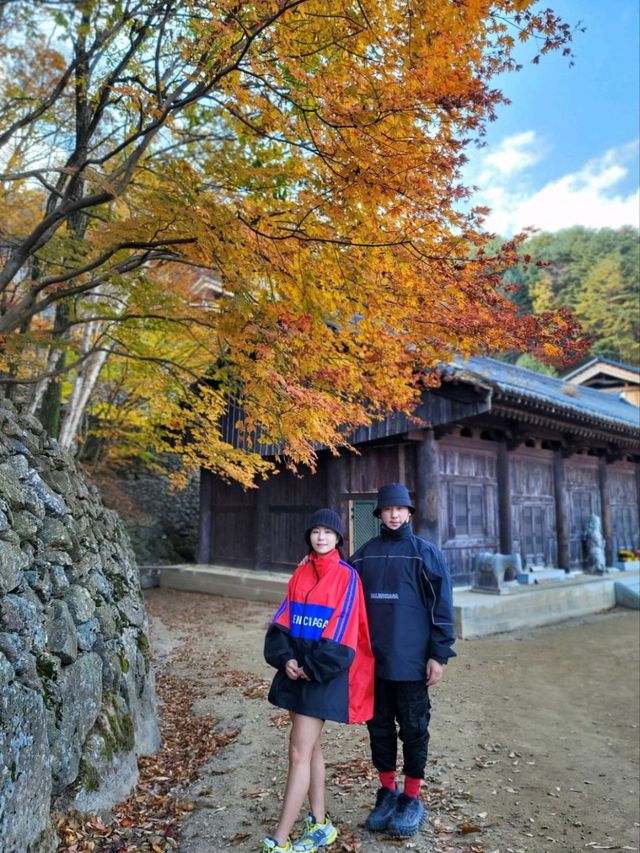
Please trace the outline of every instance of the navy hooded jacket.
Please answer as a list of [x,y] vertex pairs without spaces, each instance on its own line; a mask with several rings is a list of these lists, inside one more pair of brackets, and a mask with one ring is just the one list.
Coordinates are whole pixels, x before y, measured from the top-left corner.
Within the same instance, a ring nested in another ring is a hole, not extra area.
[[408,521],[395,531],[382,525],[380,535],[368,541],[349,560],[358,572],[362,581],[372,646],[376,662],[376,676],[390,680],[421,680],[425,678],[427,660],[433,659],[444,665],[455,653],[451,648],[455,640],[452,591],[449,569],[440,550],[431,543],[415,535]]

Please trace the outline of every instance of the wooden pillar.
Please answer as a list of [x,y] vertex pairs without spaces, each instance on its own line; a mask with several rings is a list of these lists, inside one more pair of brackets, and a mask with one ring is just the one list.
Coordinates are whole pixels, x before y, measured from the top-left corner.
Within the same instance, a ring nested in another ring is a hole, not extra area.
[[213,473],[201,467],[199,482],[199,518],[197,562],[201,564],[209,563],[212,559],[212,551],[213,547],[212,536],[212,519],[213,479]]
[[[270,533],[269,490],[269,481],[264,481],[256,490],[255,538],[255,568],[259,570],[266,570],[270,568],[271,555],[270,550]],[[249,530],[246,535],[250,535]]]
[[569,540],[570,521],[569,508],[569,496],[566,486],[565,455],[561,449],[555,449],[554,454],[554,489],[556,520],[558,566],[569,573],[570,567]]
[[512,500],[510,470],[510,457],[506,438],[502,438],[498,443],[497,468],[498,516],[500,554],[513,554]]
[[414,529],[417,534],[440,547],[442,539],[439,521],[439,510],[441,498],[440,481],[440,463],[439,446],[432,429],[425,429],[423,435],[423,439],[416,444],[417,463],[415,492],[416,496],[416,512],[414,520]]
[[614,561],[612,549],[613,540],[610,502],[608,486],[608,461],[606,455],[599,457],[598,472],[598,480],[600,496],[601,514],[602,532],[605,542],[605,562],[606,566],[612,566]]

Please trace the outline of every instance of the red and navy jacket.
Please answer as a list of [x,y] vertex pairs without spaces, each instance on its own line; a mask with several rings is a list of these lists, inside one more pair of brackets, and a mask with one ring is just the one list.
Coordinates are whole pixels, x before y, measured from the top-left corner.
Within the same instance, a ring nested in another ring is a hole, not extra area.
[[[341,560],[335,549],[326,555],[311,554],[297,568],[289,582],[287,596],[276,613],[266,635],[264,653],[266,661],[278,670],[273,680],[268,698],[276,706],[309,716],[347,723],[365,722],[373,716],[374,659],[372,653],[361,582],[355,569]],[[289,659],[295,659],[311,680],[289,679],[285,672],[285,665]]]

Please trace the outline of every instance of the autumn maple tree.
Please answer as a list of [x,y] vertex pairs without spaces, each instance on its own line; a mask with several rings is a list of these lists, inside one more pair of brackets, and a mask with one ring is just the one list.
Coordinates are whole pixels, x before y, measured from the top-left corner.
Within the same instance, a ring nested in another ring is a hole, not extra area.
[[[491,79],[516,65],[512,53],[517,40],[535,39],[541,54],[557,49],[569,52],[569,27],[532,0],[163,0],[54,0],[33,3],[14,0],[0,6],[0,366],[5,389],[30,387],[23,398],[33,411],[56,411],[61,387],[68,401],[62,430],[69,444],[80,429],[77,414],[88,405],[112,414],[133,394],[137,419],[125,418],[139,446],[170,446],[195,463],[248,483],[264,466],[249,444],[255,430],[293,463],[312,463],[318,442],[335,449],[350,429],[395,408],[410,411],[423,387],[437,381],[437,366],[458,354],[527,349],[558,357],[574,330],[562,311],[527,317],[499,291],[501,271],[516,258],[517,240],[492,253],[460,177],[466,146],[479,138],[503,97]],[[246,447],[234,450],[217,425],[230,400],[242,400]]]

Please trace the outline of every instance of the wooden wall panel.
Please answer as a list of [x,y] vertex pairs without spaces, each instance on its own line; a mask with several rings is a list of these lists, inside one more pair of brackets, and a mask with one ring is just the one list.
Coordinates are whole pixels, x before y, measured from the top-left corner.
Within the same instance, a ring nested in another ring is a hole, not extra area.
[[510,463],[510,473],[512,501],[513,551],[521,555],[523,567],[542,566],[552,567],[557,565],[557,537],[554,480],[554,459],[552,451],[533,448],[521,447],[511,452]]
[[267,492],[265,503],[267,514],[263,534],[267,539],[265,546],[265,555],[273,568],[293,569],[305,554],[304,530],[312,513],[317,509],[326,506],[326,465],[320,464],[316,475],[307,471],[303,476],[299,476],[288,470],[283,470],[265,484]]
[[226,483],[218,477],[214,477],[212,485],[212,500],[214,507],[229,505],[240,507],[255,507],[256,501],[256,490],[243,490],[240,485],[233,483]]
[[255,549],[255,519],[257,494],[255,490],[244,491],[238,484],[228,484],[218,478],[213,478],[211,489],[212,508],[211,513],[211,543],[209,561],[213,563],[246,566],[252,566]]
[[[495,444],[491,442],[490,449],[486,449],[486,443],[470,439],[463,445],[442,438],[440,449],[440,471],[443,476],[478,478],[494,481],[496,480],[496,464],[497,448]],[[469,446],[473,440],[475,447]]]
[[[474,556],[482,551],[497,551],[499,542],[497,512],[497,444],[476,439],[443,438],[439,443],[441,493],[439,519],[443,552],[449,564],[455,584],[470,582]],[[469,487],[482,493],[483,529],[474,533],[461,533],[456,527],[456,496],[460,497],[463,489]]]
[[269,514],[270,557],[272,566],[279,568],[288,568],[293,569],[304,556],[306,552],[306,547],[304,539],[304,531],[310,515],[309,511],[305,508],[292,507],[285,510],[279,511],[272,508]]
[[255,520],[256,512],[255,507],[235,507],[231,505],[217,507],[212,514],[212,525],[213,557],[210,562],[222,564],[252,566],[254,561],[255,547]]
[[585,559],[585,538],[589,516],[593,514],[601,515],[601,508],[598,473],[598,458],[583,454],[577,454],[566,459],[566,484],[569,501],[569,552],[570,568],[575,569],[582,569]]
[[636,467],[631,463],[618,462],[610,465],[607,479],[610,505],[612,528],[612,552],[614,562],[620,549],[640,548],[640,525]]
[[[366,448],[362,448],[361,455],[350,454],[349,461],[348,492],[353,495],[376,494],[382,484],[400,481],[400,453],[398,444]],[[403,468],[410,481],[405,479],[405,483],[411,492],[413,488],[414,464],[407,462],[407,451],[404,450]]]
[[268,489],[268,502],[271,507],[305,507],[311,511],[325,505],[325,473],[326,469],[324,465],[320,465],[318,471],[314,476],[306,469],[300,477],[289,470],[283,469],[277,475],[269,479],[263,487]]
[[516,450],[511,455],[510,465],[512,496],[522,499],[549,500],[554,500],[553,481],[553,460],[551,452],[545,454],[547,458],[543,459],[519,456]]

